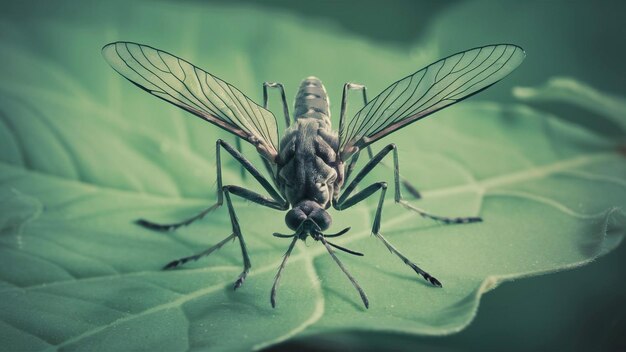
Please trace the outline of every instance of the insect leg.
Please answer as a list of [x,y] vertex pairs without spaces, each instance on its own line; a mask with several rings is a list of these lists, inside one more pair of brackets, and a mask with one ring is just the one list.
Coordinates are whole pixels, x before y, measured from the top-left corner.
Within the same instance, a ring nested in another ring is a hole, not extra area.
[[228,185],[223,187],[224,197],[225,197],[231,221],[233,233],[239,239],[244,263],[244,269],[237,280],[234,285],[234,289],[239,288],[243,283],[250,269],[251,265],[247,250],[237,217],[234,210],[230,196],[231,193],[240,197],[261,205],[275,209],[282,210],[288,210],[289,204],[283,200],[279,201],[271,199],[247,189],[233,185]]
[[191,256],[185,257],[172,261],[164,266],[163,270],[173,269],[174,268],[182,265],[190,261],[195,261],[205,256],[206,256],[219,249],[225,244],[229,241],[235,239],[235,234],[233,233],[215,245],[206,250],[199,253]]
[[394,198],[396,203],[399,203],[406,208],[416,212],[425,218],[429,218],[444,224],[457,224],[478,222],[482,221],[480,217],[445,217],[431,214],[406,202],[403,198],[401,193],[398,154],[397,148],[395,144],[390,144],[385,147],[367,163],[345,190],[343,194],[338,198],[337,203],[341,205],[354,190],[358,184],[367,174],[373,170],[376,165],[381,164],[382,159],[390,152],[393,151],[394,175],[394,187],[395,191]]
[[268,107],[268,95],[267,88],[276,88],[280,89],[282,102],[283,106],[283,111],[286,124],[286,128],[290,126],[290,119],[288,105],[286,99],[284,88],[283,84],[275,82],[263,82],[263,106],[266,110]]
[[[415,186],[414,186],[405,178],[401,175],[399,175],[399,178],[401,183],[404,187],[414,198],[418,199],[422,198],[420,193]],[[370,160],[374,158],[374,155],[370,144],[367,147],[367,152]],[[388,164],[384,161],[379,162],[384,166],[389,168]]]
[[251,262],[248,253],[247,248],[232,202],[230,195],[231,193],[238,196],[256,203],[262,205],[275,209],[284,210],[288,209],[288,203],[282,199],[278,200],[269,198],[244,188],[233,185],[228,185],[221,188],[223,197],[226,201],[232,226],[232,234],[216,245],[196,255],[175,260],[166,265],[165,269],[173,268],[192,260],[196,260],[201,257],[209,254],[224,245],[227,241],[236,237],[239,241],[243,259],[243,270],[234,284],[234,290],[238,289],[244,282],[248,274],[251,267]]
[[369,308],[369,301],[367,296],[356,280],[348,271],[343,265],[343,264],[339,259],[334,253],[328,242],[327,242],[322,235],[319,238],[324,245],[330,255],[344,273],[348,278],[358,292],[366,308]]
[[367,103],[367,90],[365,86],[360,84],[352,83],[349,82],[344,84],[342,96],[341,105],[339,125],[339,131],[342,131],[345,121],[345,115],[347,108],[347,99],[349,90],[361,90],[362,92],[363,102],[365,106]]
[[360,151],[358,151],[352,155],[349,163],[345,170],[345,174],[344,183],[348,182],[350,177],[356,166],[356,164],[360,155]]
[[[400,181],[406,189],[413,197],[417,199],[421,198],[419,191],[407,180],[400,174]],[[350,162],[347,167],[346,170],[345,182],[347,183],[351,174],[355,167],[361,151],[358,151],[352,155]],[[367,151],[370,161],[374,157],[371,146],[367,146]],[[383,166],[388,167],[388,165],[383,161],[380,162]]]
[[[240,154],[243,152],[243,148],[242,143],[240,138],[236,137],[235,141],[235,145],[236,149]],[[247,179],[247,175],[245,171],[246,171],[244,167],[242,166],[240,166],[240,175],[243,181]]]
[[234,211],[230,197],[229,190],[230,186],[224,186],[224,193],[226,200],[232,227],[233,233],[239,240],[241,250],[243,259],[243,270],[234,284],[233,289],[238,289],[243,283],[251,267],[251,264],[246,245],[242,234],[240,228],[237,217]]
[[[286,100],[286,98],[283,85],[281,83],[271,82],[263,82],[263,108],[268,109],[268,95],[267,88],[280,88],[284,114],[286,123],[286,127],[289,127],[290,123],[288,106]],[[237,138],[236,141],[236,148],[239,153],[242,153],[242,143],[241,139]],[[240,168],[240,172],[242,179],[246,179],[247,175],[243,166]]]
[[221,188],[223,197],[226,201],[232,226],[232,234],[214,246],[202,252],[195,255],[175,260],[167,264],[163,269],[172,269],[189,261],[196,260],[211,253],[220,248],[227,242],[232,239],[237,238],[240,244],[243,259],[244,267],[242,272],[239,276],[234,285],[234,289],[240,288],[247,276],[251,267],[251,264],[247,249],[241,230],[230,196],[231,193],[238,196],[256,203],[262,205],[275,209],[286,210],[289,206],[287,202],[281,199],[280,201],[266,197],[247,189],[233,185],[228,185]]
[[[380,232],[382,213],[387,186],[386,182],[379,182],[371,185],[366,188],[352,197],[344,200],[334,208],[340,210],[344,210],[366,199],[377,191],[381,190],[380,196],[372,229],[372,234],[381,240],[390,251],[399,257],[402,261],[434,286],[441,287],[441,283],[435,278],[419,267],[400,252],[390,243],[386,240]],[[380,156],[380,152],[375,158]]]
[[[218,184],[218,201],[213,207],[218,207],[222,205],[224,199],[226,200],[232,227],[232,234],[212,247],[195,255],[175,260],[167,264],[163,269],[171,269],[177,267],[190,261],[195,260],[210,254],[221,247],[230,240],[235,238],[239,239],[244,264],[244,268],[234,285],[234,289],[239,288],[243,283],[251,267],[251,264],[247,249],[233,205],[230,197],[230,193],[251,201],[274,209],[287,210],[289,206],[288,202],[282,199],[269,183],[251,163],[240,154],[230,145],[221,140],[217,140]],[[220,146],[225,149],[249,171],[252,175],[268,192],[271,198],[266,197],[262,195],[235,185],[230,185],[222,186],[221,165],[221,160],[219,150]]]
[[210,207],[203,210],[199,213],[191,217],[180,222],[174,223],[163,224],[157,223],[144,219],[139,219],[134,222],[141,226],[152,230],[161,231],[173,231],[181,227],[189,225],[197,220],[201,219],[207,214],[222,205],[217,203]]
[[270,195],[276,202],[285,202],[274,188],[265,178],[245,157],[229,144],[221,139],[216,141],[217,186],[217,202],[211,206],[190,218],[177,223],[161,224],[142,219],[137,220],[136,223],[147,228],[160,231],[172,231],[184,226],[186,226],[202,218],[208,213],[220,207],[223,203],[222,176],[221,149],[222,147],[238,161],[242,166],[246,170],[253,176]]
[[[342,94],[340,115],[339,124],[339,131],[342,131],[345,121],[345,116],[347,109],[347,104],[348,94],[350,90],[362,90],[363,105],[367,105],[367,90],[365,86],[360,84],[352,83],[349,82],[344,84]],[[356,165],[359,155],[359,151],[352,156],[351,161],[346,170],[345,179],[344,183],[348,181],[350,176]]]
[[277,287],[279,283],[283,270],[286,265],[288,259],[296,243],[299,238],[298,236],[293,236],[293,239],[285,254],[278,271],[275,277],[271,292],[270,298],[272,307],[275,308],[276,304],[276,300],[275,299]]
[[[345,120],[345,115],[347,107],[348,90],[361,90],[362,92],[363,106],[367,105],[368,101],[367,96],[367,89],[365,85],[350,83],[346,83],[344,86],[342,97],[340,119],[340,132]],[[419,192],[410,182],[400,175],[400,180],[410,194],[417,199],[422,198]],[[346,171],[345,182],[347,182],[355,166],[359,156],[358,150],[352,157]],[[375,156],[370,145],[367,145],[367,153],[370,160]],[[383,161],[382,164],[387,167],[389,166]]]
[[235,237],[239,239],[243,260],[243,271],[235,282],[234,287],[235,290],[242,285],[251,267],[251,264],[246,245],[239,225],[238,220],[233,208],[229,190],[231,186],[223,186],[223,194],[226,199],[227,206],[229,211],[233,233],[212,247],[202,252],[195,255],[175,260],[167,264],[163,269],[172,269],[189,261],[198,259],[209,254],[223,246],[227,242]]

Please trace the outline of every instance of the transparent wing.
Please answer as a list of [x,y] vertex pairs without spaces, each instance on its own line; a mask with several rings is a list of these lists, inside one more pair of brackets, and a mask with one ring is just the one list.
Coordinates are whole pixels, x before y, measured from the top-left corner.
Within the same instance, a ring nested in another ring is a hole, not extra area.
[[102,52],[105,59],[120,74],[144,90],[232,133],[256,146],[258,151],[268,160],[273,161],[278,153],[279,138],[277,124],[273,114],[255,103],[233,86],[182,59],[160,50],[144,45],[127,42],[114,42],[103,47]]
[[458,53],[438,61],[419,71],[394,83],[373,99],[342,126],[340,126],[340,149],[343,161],[355,152],[357,147],[361,149],[387,135],[415,121],[477,93],[489,87],[513,71],[525,59],[525,52],[518,46],[507,44],[480,47]]

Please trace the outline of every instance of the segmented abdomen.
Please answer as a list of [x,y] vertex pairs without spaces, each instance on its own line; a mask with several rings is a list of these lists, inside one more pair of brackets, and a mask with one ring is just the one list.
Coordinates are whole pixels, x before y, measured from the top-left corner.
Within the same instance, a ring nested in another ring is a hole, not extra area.
[[300,118],[314,118],[324,120],[330,128],[331,123],[328,97],[324,86],[318,78],[311,76],[303,80],[299,88],[295,101],[295,114],[294,119],[296,120]]

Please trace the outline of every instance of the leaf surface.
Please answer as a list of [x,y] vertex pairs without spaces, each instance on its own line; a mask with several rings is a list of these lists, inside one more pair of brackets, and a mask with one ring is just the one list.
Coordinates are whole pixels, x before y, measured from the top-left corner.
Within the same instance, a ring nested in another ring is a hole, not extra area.
[[[616,247],[623,239],[626,220],[621,209],[626,199],[626,165],[615,141],[527,106],[469,101],[441,112],[376,144],[375,150],[392,141],[399,146],[401,173],[422,191],[423,200],[409,199],[410,203],[435,213],[452,216],[483,216],[484,223],[461,226],[439,226],[386,200],[381,232],[405,254],[444,283],[442,289],[431,288],[370,235],[375,199],[342,213],[333,212],[333,230],[351,226],[352,230],[335,243],[366,254],[364,258],[338,254],[369,295],[371,307],[365,311],[352,287],[318,242],[299,243],[288,263],[278,293],[276,310],[269,305],[269,291],[288,242],[271,236],[273,232],[287,232],[282,214],[237,200],[235,204],[251,254],[253,268],[243,287],[234,293],[231,286],[242,268],[239,246],[234,242],[208,258],[167,273],[159,269],[170,260],[201,251],[232,233],[226,210],[220,208],[199,223],[174,233],[155,233],[132,224],[138,217],[175,222],[215,202],[214,141],[218,138],[234,141],[214,127],[190,117],[128,84],[111,70],[100,56],[101,45],[119,39],[140,41],[173,52],[228,81],[259,102],[262,81],[284,82],[291,97],[300,79],[314,73],[324,81],[336,109],[343,82],[359,80],[374,91],[446,54],[422,46],[418,57],[358,40],[334,28],[314,31],[290,16],[251,9],[189,5],[174,8],[164,3],[127,5],[125,15],[137,21],[105,20],[119,15],[120,2],[102,6],[98,15],[79,7],[88,21],[68,13],[52,13],[47,21],[32,20],[30,27],[3,16],[0,25],[9,34],[1,43],[0,122],[0,340],[6,349],[117,350],[258,349],[295,336],[347,329],[395,331],[429,335],[449,334],[465,328],[475,316],[482,295],[503,281],[567,269],[586,264]],[[226,182],[257,188],[249,178],[242,179],[233,161],[224,157]],[[380,167],[367,181],[392,181],[391,171]],[[238,29],[223,36],[207,36],[205,30],[236,25]],[[163,33],[153,18],[162,18],[181,25]],[[329,48],[322,57],[317,46],[301,43],[322,43]],[[357,62],[345,60],[353,54],[363,58]]]

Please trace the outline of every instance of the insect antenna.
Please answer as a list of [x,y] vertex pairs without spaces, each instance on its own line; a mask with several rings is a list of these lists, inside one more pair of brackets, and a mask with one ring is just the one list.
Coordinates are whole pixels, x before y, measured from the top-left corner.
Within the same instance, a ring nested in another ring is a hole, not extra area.
[[323,236],[327,238],[334,237],[338,237],[348,232],[351,228],[352,227],[348,227],[344,229],[335,234],[326,234]]
[[290,238],[295,236],[296,235],[295,233],[290,235],[283,234],[279,233],[273,233],[274,238],[275,237],[282,238]]
[[331,241],[327,241],[328,244],[335,248],[350,254],[358,256],[364,256],[364,254],[346,248],[335,244],[330,242]]
[[277,237],[286,238],[294,237],[290,244],[285,254],[277,273],[275,277],[273,285],[271,290],[271,294],[270,298],[272,307],[275,308],[276,304],[275,298],[276,294],[276,290],[279,283],[282,272],[291,253],[294,247],[296,242],[299,238],[296,234],[290,235],[285,235],[274,233],[273,235]]
[[342,263],[335,254],[328,242],[325,240],[324,236],[319,236],[319,240],[322,242],[333,259],[348,278],[353,285],[359,293],[364,304],[366,308],[369,308],[369,301],[365,293],[358,283],[347,270]]

